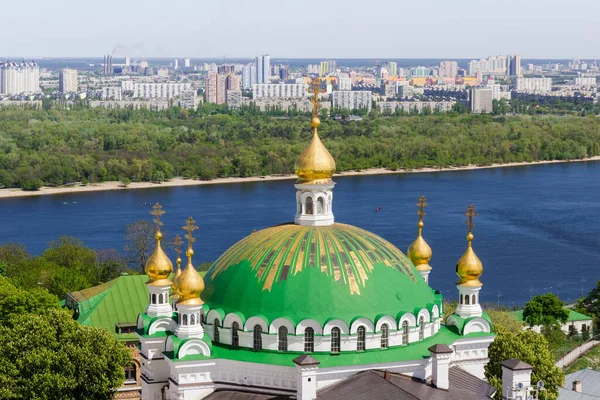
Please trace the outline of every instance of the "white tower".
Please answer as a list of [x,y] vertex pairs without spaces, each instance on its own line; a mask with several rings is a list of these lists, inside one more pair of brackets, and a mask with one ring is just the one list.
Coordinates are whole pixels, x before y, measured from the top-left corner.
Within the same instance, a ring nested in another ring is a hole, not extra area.
[[333,158],[321,141],[317,132],[320,122],[318,115],[318,96],[321,90],[321,79],[315,78],[311,84],[313,95],[313,117],[311,123],[313,130],[313,137],[308,145],[297,159],[294,168],[298,179],[295,185],[296,191],[296,210],[295,223],[299,225],[312,226],[328,226],[334,224],[334,217],[332,209],[333,191],[335,184],[331,178],[335,172],[336,166]]

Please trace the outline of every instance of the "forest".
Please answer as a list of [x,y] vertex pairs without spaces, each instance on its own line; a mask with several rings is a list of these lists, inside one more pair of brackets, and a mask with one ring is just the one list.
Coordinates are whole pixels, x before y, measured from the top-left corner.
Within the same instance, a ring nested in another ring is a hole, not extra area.
[[[39,110],[13,107],[0,108],[0,187],[18,187],[28,190],[35,190],[44,185],[84,184],[106,181],[162,181],[177,177],[207,180],[219,177],[242,177],[292,173],[294,161],[310,139],[310,116],[299,113],[279,117],[250,110],[233,111],[215,106],[204,106],[195,112],[175,107],[162,111],[74,107],[68,110],[56,108]],[[447,114],[396,116],[384,116],[371,113],[359,121],[329,117],[322,112],[319,133],[323,141],[336,160],[338,171],[359,170],[371,168],[408,169],[423,167],[441,167],[546,160],[580,159],[600,155],[600,119],[594,115],[476,115],[451,112]]]

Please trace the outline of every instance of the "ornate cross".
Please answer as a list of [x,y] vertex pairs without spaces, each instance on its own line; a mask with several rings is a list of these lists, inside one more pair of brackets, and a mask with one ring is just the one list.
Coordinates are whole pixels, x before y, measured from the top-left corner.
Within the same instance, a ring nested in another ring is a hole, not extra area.
[[194,231],[199,229],[199,227],[195,225],[195,221],[191,216],[186,220],[186,225],[182,227],[187,233],[185,237],[188,241],[188,249],[192,248],[192,243],[196,241],[196,240],[193,236]]
[[465,222],[468,226],[468,232],[471,233],[472,229],[475,225],[473,223],[473,217],[478,216],[478,214],[475,210],[475,208],[471,203],[468,207],[467,212],[463,214],[469,219]]
[[419,221],[422,221],[423,218],[426,214],[424,210],[424,208],[428,206],[425,196],[419,196],[421,197],[417,200],[420,202],[415,205],[419,208],[417,212],[417,215],[419,215]]
[[154,216],[153,222],[156,224],[156,230],[158,231],[163,224],[160,219],[160,217],[166,213],[162,208],[162,206],[157,202],[153,207],[153,211],[149,213]]
[[309,92],[313,94],[313,99],[312,97],[311,101],[313,104],[313,117],[318,117],[319,101],[318,97],[320,93],[324,92],[321,88],[322,81],[320,78],[316,77],[309,83]]
[[183,241],[180,235],[177,234],[175,237],[174,241],[171,243],[174,247],[174,251],[177,253],[178,257],[180,256],[181,252],[181,246],[183,243]]

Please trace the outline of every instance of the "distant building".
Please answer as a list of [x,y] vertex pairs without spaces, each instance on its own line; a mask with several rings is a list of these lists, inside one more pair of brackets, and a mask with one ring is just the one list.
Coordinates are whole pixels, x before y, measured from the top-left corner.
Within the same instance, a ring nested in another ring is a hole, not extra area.
[[205,82],[205,95],[207,103],[221,104],[225,104],[226,100],[226,80],[227,76],[219,74],[215,72],[209,72],[206,77]]
[[410,76],[413,77],[426,77],[430,75],[430,69],[426,67],[422,66],[418,66],[410,69]]
[[125,66],[130,66],[131,62],[131,61],[129,56],[126,56],[125,59]]
[[101,90],[101,99],[104,100],[113,100],[118,101],[122,100],[122,88],[120,87],[103,87]]
[[389,76],[393,77],[397,76],[398,73],[397,64],[396,62],[387,62],[386,64],[386,68],[389,74]]
[[493,96],[492,89],[477,88],[473,88],[471,91],[471,111],[474,113],[490,113],[493,108]]
[[338,90],[345,91],[350,91],[352,88],[352,81],[350,77],[346,76],[339,76],[338,79]]
[[9,95],[28,95],[40,92],[40,76],[39,67],[34,61],[28,62],[24,61],[20,63],[12,62],[0,63],[0,94]]
[[181,92],[180,98],[179,105],[181,108],[190,109],[196,110],[198,102],[197,99],[197,91],[194,89],[186,89]]
[[179,67],[179,61],[178,59],[174,59],[173,62],[173,67],[174,69],[178,69]]
[[109,55],[104,56],[103,69],[103,74],[105,75],[109,75],[113,73],[112,59],[112,55],[109,54]]
[[225,75],[230,74],[234,74],[235,72],[235,65],[233,64],[224,64],[226,65],[222,65],[218,66],[217,71],[220,74]]
[[191,62],[189,58],[184,58],[184,68],[190,68],[191,66]]
[[256,65],[254,64],[248,64],[243,66],[242,71],[242,85],[243,89],[247,90],[251,89],[253,85],[257,83],[256,78],[257,80]]
[[157,72],[157,76],[162,77],[168,77],[169,75],[169,70],[166,68],[159,68]]
[[242,94],[241,90],[228,90],[226,96],[226,102],[228,107],[232,109],[238,109],[241,107],[242,103]]
[[491,74],[506,75],[508,72],[507,56],[493,56],[488,58],[477,60],[470,60],[469,65],[468,74],[473,76],[478,73],[489,75]]
[[[593,318],[583,314],[577,312],[570,309],[566,309],[569,313],[568,317],[566,322],[560,325],[561,330],[566,334],[569,334],[570,330],[574,329],[578,333],[580,333],[587,330],[591,333],[593,326]],[[515,311],[509,313],[519,322],[525,324],[523,317],[523,310]],[[532,327],[526,326],[522,329],[530,329],[537,333],[541,333],[542,325],[536,325]]]
[[365,109],[370,112],[372,105],[372,93],[369,91],[337,91],[332,93],[333,99],[332,104],[334,108],[341,109],[354,110]]
[[385,96],[386,97],[395,97],[396,95],[396,86],[393,84],[382,84],[381,87],[381,95]]
[[180,96],[183,91],[191,89],[191,83],[168,82],[162,83],[145,83],[143,82],[139,83],[135,82],[133,86],[133,98],[152,99],[169,99]]
[[447,112],[451,111],[456,101],[389,101],[387,102],[377,102],[376,104],[377,110],[381,113],[387,113],[385,112],[393,113],[400,109],[407,113],[414,111],[420,113],[427,108],[431,111]]
[[509,60],[509,75],[512,76],[518,77],[522,76],[521,69],[521,59],[520,55],[513,55],[507,57]]
[[552,78],[517,78],[516,83],[515,89],[517,92],[538,93],[544,93],[551,92],[552,88]]
[[458,63],[455,61],[443,61],[440,63],[439,72],[439,76],[442,77],[455,78],[458,74]]
[[230,74],[225,77],[225,90],[228,91],[230,90],[239,91],[241,87],[240,82],[240,76],[235,74]]
[[265,83],[269,83],[271,67],[270,66],[270,55],[261,55],[263,56],[256,57],[255,61],[256,65],[256,83],[261,84]]
[[255,84],[253,87],[253,99],[272,98],[300,99],[307,97],[306,86],[305,84]]
[[575,85],[580,86],[589,86],[587,87],[597,86],[597,81],[596,77],[578,77],[576,78],[575,79]]
[[59,92],[64,93],[76,93],[78,90],[78,74],[77,70],[67,68],[60,70],[59,77]]

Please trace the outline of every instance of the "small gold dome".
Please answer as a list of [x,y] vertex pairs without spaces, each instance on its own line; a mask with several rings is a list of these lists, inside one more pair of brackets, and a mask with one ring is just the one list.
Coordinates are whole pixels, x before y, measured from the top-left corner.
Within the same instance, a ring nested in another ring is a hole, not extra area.
[[182,271],[180,267],[180,265],[182,261],[180,257],[177,257],[176,261],[177,265],[177,269],[174,275],[172,280],[173,282],[172,287],[174,296],[176,293],[176,285],[175,283],[178,277],[181,275]]
[[318,117],[313,117],[312,122],[314,133],[312,138],[308,145],[296,160],[294,167],[295,172],[298,177],[297,183],[314,184],[325,183],[329,183],[336,170],[336,166],[335,161],[321,141],[319,137],[316,129],[320,123]]
[[470,231],[467,236],[468,245],[467,249],[463,255],[459,260],[456,267],[456,272],[459,277],[457,284],[465,286],[478,287],[483,286],[479,279],[483,271],[483,267],[482,263],[475,253],[472,247],[473,234]]
[[168,279],[173,270],[173,265],[161,247],[161,243],[162,235],[160,231],[156,231],[155,238],[157,242],[155,249],[148,259],[145,266],[145,272],[149,277],[148,283],[154,286],[169,286],[173,283]]
[[193,251],[190,247],[185,254],[188,256],[188,263],[177,279],[175,280],[176,292],[178,296],[178,300],[177,304],[190,305],[202,305],[203,301],[200,299],[200,295],[204,289],[205,285],[203,279],[198,272],[197,272],[192,264],[192,259]]
[[423,221],[419,221],[418,228],[419,226],[419,231],[418,236],[414,242],[410,245],[407,251],[407,255],[408,257],[419,271],[428,271],[433,268],[428,264],[432,256],[432,251],[430,247],[426,242],[422,236]]

